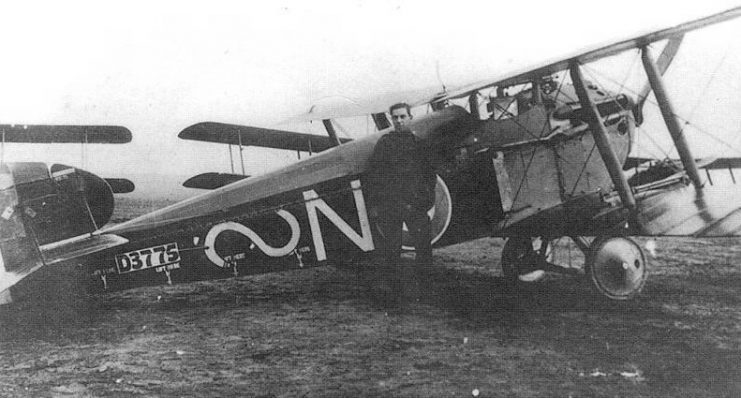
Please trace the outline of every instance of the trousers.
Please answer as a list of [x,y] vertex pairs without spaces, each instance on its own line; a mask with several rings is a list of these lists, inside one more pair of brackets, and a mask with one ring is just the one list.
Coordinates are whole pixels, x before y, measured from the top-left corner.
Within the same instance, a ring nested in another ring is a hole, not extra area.
[[405,222],[411,236],[415,250],[415,262],[417,266],[428,266],[432,264],[431,223],[427,211],[407,205],[388,205],[381,207],[378,217],[378,226],[383,237],[382,248],[382,255],[388,266],[394,266],[399,264],[402,246],[402,227]]

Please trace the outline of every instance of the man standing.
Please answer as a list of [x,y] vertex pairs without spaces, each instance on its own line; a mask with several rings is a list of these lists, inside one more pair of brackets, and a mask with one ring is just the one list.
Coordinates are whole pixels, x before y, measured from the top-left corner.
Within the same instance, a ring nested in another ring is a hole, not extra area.
[[[392,267],[399,265],[402,245],[402,226],[405,222],[412,237],[415,249],[415,261],[417,270],[432,263],[431,232],[430,221],[427,212],[434,204],[436,177],[429,160],[429,151],[424,148],[409,127],[412,118],[409,105],[401,102],[390,107],[389,112],[392,118],[393,130],[380,138],[369,161],[366,185],[371,205],[371,215],[375,218],[382,237],[382,252],[386,267],[380,271],[388,274]],[[409,279],[407,270],[402,270],[405,280]]]

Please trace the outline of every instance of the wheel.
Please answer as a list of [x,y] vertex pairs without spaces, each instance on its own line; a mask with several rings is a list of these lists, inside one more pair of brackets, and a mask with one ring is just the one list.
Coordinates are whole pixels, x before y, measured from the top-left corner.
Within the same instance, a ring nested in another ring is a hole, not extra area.
[[629,300],[641,292],[648,276],[647,262],[642,249],[634,240],[626,237],[608,237],[596,239],[591,246],[590,254],[587,264],[587,272],[592,283],[599,293],[611,299],[618,300]]
[[542,279],[545,275],[545,271],[539,268],[539,263],[543,261],[548,254],[548,241],[540,238],[520,237],[514,237],[508,239],[503,249],[501,262],[502,270],[505,279],[514,282],[536,282]]

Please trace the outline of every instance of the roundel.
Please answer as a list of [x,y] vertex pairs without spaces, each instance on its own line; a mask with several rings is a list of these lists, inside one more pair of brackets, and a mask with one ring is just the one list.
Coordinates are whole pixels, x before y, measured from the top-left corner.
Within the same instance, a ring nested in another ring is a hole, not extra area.
[[[442,178],[438,174],[435,190],[435,203],[428,213],[431,220],[431,240],[432,244],[436,243],[443,235],[449,226],[452,216],[452,199],[448,187]],[[414,250],[412,235],[408,231],[406,224],[404,224],[402,235],[402,248],[405,250]]]

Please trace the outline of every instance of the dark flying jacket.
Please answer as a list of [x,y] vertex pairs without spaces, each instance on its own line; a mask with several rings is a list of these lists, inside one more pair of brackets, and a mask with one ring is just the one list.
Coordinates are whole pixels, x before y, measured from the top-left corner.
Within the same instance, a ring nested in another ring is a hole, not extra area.
[[366,178],[366,185],[371,205],[379,206],[411,205],[419,209],[427,210],[433,206],[436,180],[436,176],[430,163],[429,150],[422,145],[417,137],[412,132],[391,132],[382,136],[378,141],[370,158]]

